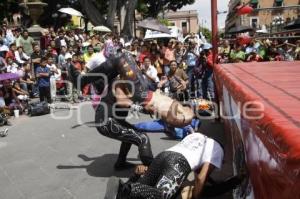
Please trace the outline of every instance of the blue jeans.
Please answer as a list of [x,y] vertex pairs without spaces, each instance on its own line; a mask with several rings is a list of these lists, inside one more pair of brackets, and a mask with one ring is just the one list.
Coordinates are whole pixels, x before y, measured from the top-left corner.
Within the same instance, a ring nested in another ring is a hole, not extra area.
[[201,84],[202,86],[202,96],[204,99],[213,100],[215,97],[214,89],[213,74],[213,69],[209,68],[205,71]]
[[195,66],[188,66],[187,70],[188,78],[189,76],[189,80],[190,86],[189,84],[190,97],[193,97],[197,98],[202,97],[201,84],[201,79],[196,77],[195,78],[194,72],[194,70],[193,72]]

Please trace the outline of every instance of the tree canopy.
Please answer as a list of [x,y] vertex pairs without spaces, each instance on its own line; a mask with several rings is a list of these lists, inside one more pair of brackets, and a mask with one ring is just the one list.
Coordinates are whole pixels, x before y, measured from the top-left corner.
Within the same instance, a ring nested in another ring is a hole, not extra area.
[[157,1],[149,0],[139,0],[139,4],[138,2],[139,7],[137,8],[142,8],[142,14],[147,17],[151,17],[156,18],[159,14],[160,13],[169,10],[175,11],[182,8],[182,7],[186,5],[192,4],[196,1],[194,0],[161,0]]
[[[181,8],[186,5],[191,4],[195,2],[195,0],[156,0],[158,1],[150,0],[41,0],[48,4],[47,11],[41,17],[39,21],[40,25],[54,25],[58,26],[68,21],[66,16],[58,13],[58,9],[62,7],[67,7],[69,6],[80,11],[95,25],[103,25],[107,26],[113,30],[114,25],[114,21],[116,16],[120,17],[121,11],[124,7],[126,12],[124,24],[130,24],[124,26],[121,32],[131,37],[133,36],[133,29],[132,25],[134,20],[134,13],[136,8],[144,17],[150,17],[157,18],[161,12],[166,12],[169,10],[175,11]],[[6,17],[13,12],[11,7],[18,8],[18,4],[23,0],[2,0],[0,3],[0,8],[5,11],[0,14],[0,18]],[[56,20],[52,19],[56,18]]]

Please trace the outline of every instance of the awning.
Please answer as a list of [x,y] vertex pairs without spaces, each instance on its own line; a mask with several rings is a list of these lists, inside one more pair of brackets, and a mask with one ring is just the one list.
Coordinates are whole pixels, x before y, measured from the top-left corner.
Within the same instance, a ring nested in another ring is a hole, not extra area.
[[253,4],[257,4],[258,2],[258,0],[251,0],[250,3]]
[[300,29],[300,18],[296,19],[296,20],[289,23],[283,28],[287,30],[296,29]]
[[280,3],[284,1],[282,0],[275,0],[276,3]]
[[254,29],[250,27],[246,26],[237,26],[239,27],[234,27],[229,29],[227,32],[227,34],[236,34],[241,33],[250,32],[254,31]]

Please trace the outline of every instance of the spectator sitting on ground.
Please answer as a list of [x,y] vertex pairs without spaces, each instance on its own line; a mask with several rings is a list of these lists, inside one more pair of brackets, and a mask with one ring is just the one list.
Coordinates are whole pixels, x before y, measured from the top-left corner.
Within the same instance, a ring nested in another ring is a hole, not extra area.
[[12,115],[14,110],[18,109],[19,110],[22,112],[23,108],[21,103],[13,89],[11,82],[9,80],[5,80],[4,82],[3,80],[3,86],[0,90],[0,97],[4,97],[3,98],[5,102],[5,108],[10,110],[10,114]]
[[14,53],[16,50],[16,46],[13,42],[13,44],[11,44],[9,50],[6,54],[5,56],[6,60],[7,58],[11,58],[14,62],[16,60],[15,55],[15,53]]
[[15,93],[15,94],[20,101],[21,104],[22,102],[23,106],[24,107],[25,107],[24,104],[27,103],[27,102],[29,98],[29,93],[26,91],[22,89],[21,89],[20,85],[18,81],[15,81],[13,84],[13,90]]
[[18,71],[18,65],[11,59],[13,58],[7,58],[6,62],[7,60],[7,71],[5,72],[10,73],[17,73]]
[[4,43],[2,39],[1,38],[0,36],[0,57],[6,58],[5,57],[6,54],[9,50],[8,46],[4,45]]
[[6,60],[2,57],[0,55],[0,70],[2,74],[2,71],[6,70],[7,66],[7,64]]
[[24,47],[20,46],[16,48],[18,49],[13,53],[15,53],[16,63],[21,66],[22,65],[26,62],[28,62],[30,59],[30,57],[23,52],[23,48]]
[[27,91],[30,95],[31,96],[33,97],[35,93],[33,92],[36,92],[35,87],[35,82],[33,80],[31,73],[31,69],[30,64],[27,64],[23,66],[24,70],[24,74],[23,77],[20,78],[20,85],[23,90]]

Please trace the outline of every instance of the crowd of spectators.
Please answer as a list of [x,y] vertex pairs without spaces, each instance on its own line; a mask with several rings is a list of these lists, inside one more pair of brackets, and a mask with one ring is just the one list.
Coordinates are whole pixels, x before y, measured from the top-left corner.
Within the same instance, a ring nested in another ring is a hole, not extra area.
[[295,40],[277,39],[256,39],[247,44],[241,45],[236,42],[231,42],[227,40],[223,40],[220,44],[219,51],[219,61],[222,63],[228,63],[249,62],[253,62],[276,61],[289,61],[300,60],[300,40],[296,41]]
[[[154,90],[160,89],[167,94],[182,101],[199,98],[214,100],[214,93],[211,45],[207,44],[201,44],[195,35],[191,34],[189,38],[184,43],[174,39],[166,40],[147,40],[135,39],[127,43],[118,35],[93,32],[85,32],[81,29],[67,30],[63,27],[57,30],[51,27],[43,30],[39,41],[33,39],[26,29],[12,28],[4,21],[0,28],[0,75],[7,73],[17,74],[20,78],[12,81],[9,78],[1,82],[0,95],[0,106],[2,112],[12,113],[17,108],[21,113],[26,110],[29,100],[36,97],[43,101],[50,103],[58,96],[66,96],[62,99],[73,102],[89,99],[91,87],[87,86],[80,91],[76,90],[69,82],[69,66],[73,65],[79,72],[86,73],[89,69],[89,61],[104,49],[107,42],[111,42],[115,48],[129,51],[135,59],[144,75],[150,82],[149,87]],[[222,40],[219,46],[219,63],[225,63],[235,62],[300,60],[300,40],[293,45],[287,41],[271,40],[255,40],[247,45],[239,45],[235,42]]]

